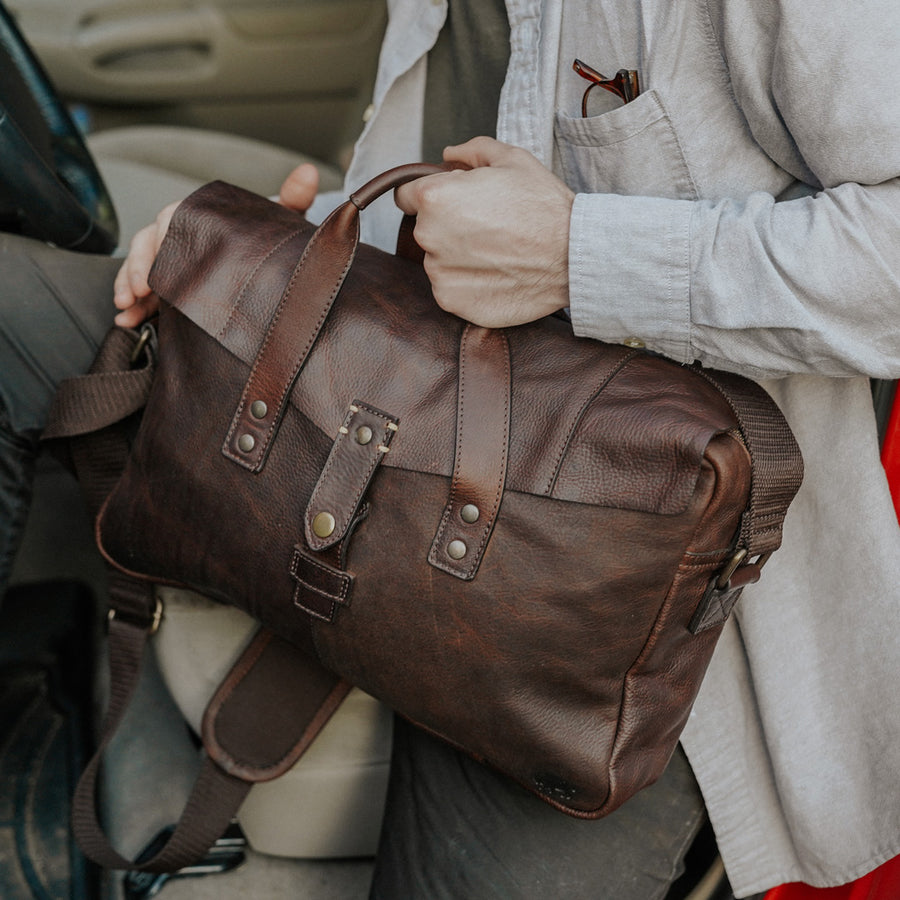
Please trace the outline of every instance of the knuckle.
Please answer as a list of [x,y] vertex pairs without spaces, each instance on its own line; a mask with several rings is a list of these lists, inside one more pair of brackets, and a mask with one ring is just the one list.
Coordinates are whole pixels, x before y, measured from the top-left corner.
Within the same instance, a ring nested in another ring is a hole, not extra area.
[[501,149],[497,152],[505,157],[510,163],[522,165],[532,158],[530,153],[523,148],[511,145],[501,145]]
[[438,288],[433,288],[433,296],[436,303],[442,310],[449,313],[453,313],[454,311],[445,294]]
[[139,296],[145,291],[146,281],[143,272],[133,268],[129,270],[128,277],[128,284],[135,296]]
[[434,249],[431,239],[431,234],[426,222],[422,221],[420,212],[414,228],[413,233],[416,242],[426,254],[424,265],[426,272],[430,276],[429,267],[433,265],[432,259],[430,255]]
[[447,184],[447,179],[452,176],[454,172],[448,172],[429,176],[419,179],[414,186],[420,211],[423,207],[432,208],[441,203]]
[[146,226],[136,231],[130,241],[128,256],[126,262],[131,259],[132,255],[136,253],[147,238],[147,232],[156,226]]

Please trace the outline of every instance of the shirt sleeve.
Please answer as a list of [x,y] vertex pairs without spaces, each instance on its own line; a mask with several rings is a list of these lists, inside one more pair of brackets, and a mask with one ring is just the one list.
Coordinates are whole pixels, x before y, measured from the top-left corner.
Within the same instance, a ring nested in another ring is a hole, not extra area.
[[682,362],[695,360],[757,378],[803,373],[900,378],[900,90],[900,4],[887,0],[862,4],[829,4],[828,12],[799,0],[723,0],[718,35],[736,95],[756,142],[803,186],[793,199],[778,201],[766,192],[712,202],[595,194],[577,196],[570,221],[570,300],[575,333],[607,341],[639,343]]

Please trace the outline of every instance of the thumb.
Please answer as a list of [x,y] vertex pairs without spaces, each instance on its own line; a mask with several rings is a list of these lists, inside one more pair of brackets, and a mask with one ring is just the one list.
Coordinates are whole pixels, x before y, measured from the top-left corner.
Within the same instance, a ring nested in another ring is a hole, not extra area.
[[318,170],[312,163],[304,163],[294,169],[286,178],[281,187],[279,195],[279,202],[285,206],[300,212],[306,212],[315,199],[318,190],[319,180]]

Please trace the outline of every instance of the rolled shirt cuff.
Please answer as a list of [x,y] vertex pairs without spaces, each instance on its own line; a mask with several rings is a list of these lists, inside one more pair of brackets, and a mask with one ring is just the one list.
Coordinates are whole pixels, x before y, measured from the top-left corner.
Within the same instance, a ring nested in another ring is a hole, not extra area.
[[569,241],[569,292],[571,321],[576,335],[614,343],[645,347],[682,363],[692,362],[690,289],[692,201],[607,194],[577,194],[571,213]]

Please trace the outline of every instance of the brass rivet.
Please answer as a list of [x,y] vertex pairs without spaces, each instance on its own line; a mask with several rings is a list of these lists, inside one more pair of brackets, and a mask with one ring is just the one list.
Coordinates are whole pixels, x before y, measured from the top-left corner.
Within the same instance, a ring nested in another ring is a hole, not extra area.
[[455,560],[460,560],[466,555],[467,551],[466,544],[462,541],[457,539],[450,542],[447,548],[447,552],[450,557]]
[[629,337],[624,340],[623,343],[626,346],[633,349],[641,349],[645,347],[645,342],[639,338],[635,337]]
[[251,404],[250,411],[252,416],[256,419],[263,419],[267,415],[268,409],[267,404],[261,400],[256,400]]
[[245,453],[249,453],[254,449],[256,441],[252,435],[248,434],[243,434],[239,437],[238,446],[241,451]]
[[369,426],[363,425],[356,430],[356,440],[361,445],[366,445],[373,439],[373,431]]
[[315,517],[312,524],[314,534],[320,538],[326,538],[331,536],[335,529],[336,523],[333,515],[328,512],[320,512]]
[[465,523],[470,524],[476,523],[480,515],[480,512],[477,506],[473,504],[465,504],[460,511],[460,516]]

